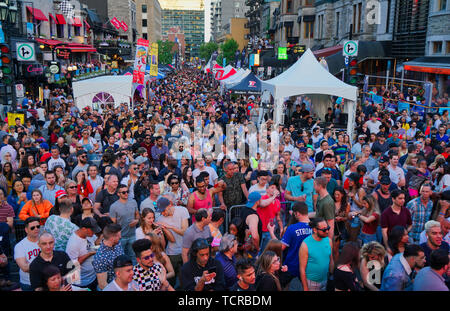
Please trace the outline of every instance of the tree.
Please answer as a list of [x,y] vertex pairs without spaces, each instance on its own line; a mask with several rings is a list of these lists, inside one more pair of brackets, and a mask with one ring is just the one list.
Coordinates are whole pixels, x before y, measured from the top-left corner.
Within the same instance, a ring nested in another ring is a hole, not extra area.
[[213,52],[218,50],[219,47],[217,43],[213,42],[209,42],[207,43],[203,43],[200,47],[200,58],[201,58],[207,61],[209,60]]
[[171,41],[163,41],[159,40],[157,41],[158,45],[158,60],[159,64],[171,64],[172,62],[174,53],[173,50],[175,43]]
[[226,58],[226,61],[229,63],[234,60],[235,56],[235,53],[239,46],[237,42],[233,39],[229,39],[226,41],[220,46],[224,58]]

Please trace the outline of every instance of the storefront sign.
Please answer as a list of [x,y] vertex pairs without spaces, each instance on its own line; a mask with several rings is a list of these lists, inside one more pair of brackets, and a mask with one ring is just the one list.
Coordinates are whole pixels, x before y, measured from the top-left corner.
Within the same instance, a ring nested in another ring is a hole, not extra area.
[[57,57],[61,58],[68,59],[70,55],[70,52],[66,50],[57,50]]
[[19,99],[20,98],[24,97],[24,89],[23,84],[17,84],[15,85],[16,91],[16,95]]
[[49,70],[51,74],[58,74],[60,70],[60,69],[57,63],[51,63],[50,67],[49,65]]
[[43,73],[44,69],[42,65],[40,64],[31,64],[26,67],[26,71],[31,74],[40,75]]

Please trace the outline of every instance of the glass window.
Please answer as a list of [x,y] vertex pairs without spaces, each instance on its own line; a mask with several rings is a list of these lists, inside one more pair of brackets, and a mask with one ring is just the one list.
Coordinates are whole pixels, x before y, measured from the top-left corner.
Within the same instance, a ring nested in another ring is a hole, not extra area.
[[142,13],[147,13],[147,5],[143,4],[142,7]]
[[442,41],[435,41],[437,42],[433,42],[433,54],[441,54],[442,52],[442,45],[443,47]]
[[147,19],[143,19],[142,22],[142,27],[147,27]]

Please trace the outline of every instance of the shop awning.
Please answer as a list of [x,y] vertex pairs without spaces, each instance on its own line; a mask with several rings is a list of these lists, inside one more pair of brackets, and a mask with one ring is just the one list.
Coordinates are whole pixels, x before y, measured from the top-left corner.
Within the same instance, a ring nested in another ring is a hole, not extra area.
[[78,27],[82,27],[82,23],[80,19],[76,17],[73,18],[73,24],[71,25]]
[[72,52],[88,52],[93,53],[97,52],[96,48],[93,47],[89,45],[74,43],[68,43],[62,47],[60,48],[62,49],[66,49],[71,51]]
[[49,16],[52,21],[56,24],[58,24],[58,23],[55,17],[50,13],[49,12]]
[[63,42],[58,40],[46,39],[36,38],[35,40],[40,43],[43,44],[51,46],[56,46],[54,45],[65,43]]
[[61,14],[56,14],[56,18],[58,22],[58,24],[63,25],[67,24],[66,23],[66,21],[63,15]]
[[404,69],[409,71],[413,71],[438,74],[446,75],[450,75],[450,57],[420,57],[408,62],[403,63]]
[[33,16],[36,20],[44,21],[48,21],[48,18],[43,14],[41,10],[27,6],[26,7],[28,10]]
[[334,54],[340,52],[338,51],[342,51],[343,47],[342,45],[337,45],[335,46],[326,48],[315,51],[313,53],[316,57],[317,58],[322,57],[326,57]]

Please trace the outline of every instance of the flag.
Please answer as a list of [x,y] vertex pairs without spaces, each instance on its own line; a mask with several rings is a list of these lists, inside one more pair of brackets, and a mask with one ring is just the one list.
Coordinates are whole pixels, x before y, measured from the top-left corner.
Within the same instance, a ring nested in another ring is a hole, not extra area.
[[154,77],[158,76],[158,43],[152,43],[151,46],[150,53],[150,57],[151,61],[150,62],[150,76],[154,76]]
[[128,31],[128,25],[123,21],[121,21],[120,24],[121,28],[126,32]]
[[111,24],[117,29],[120,29],[121,28],[121,24],[119,20],[115,17],[114,17],[110,20]]
[[145,73],[145,71],[147,63],[147,57],[149,41],[144,39],[140,39],[137,41],[136,50],[136,54],[133,73],[133,78],[132,82],[137,84],[144,85]]

